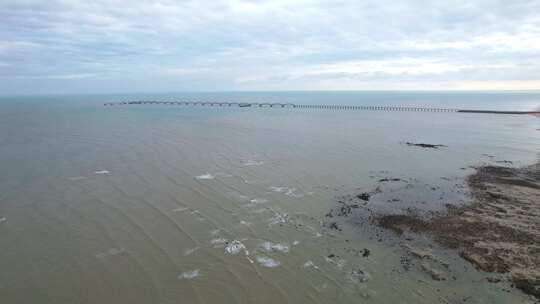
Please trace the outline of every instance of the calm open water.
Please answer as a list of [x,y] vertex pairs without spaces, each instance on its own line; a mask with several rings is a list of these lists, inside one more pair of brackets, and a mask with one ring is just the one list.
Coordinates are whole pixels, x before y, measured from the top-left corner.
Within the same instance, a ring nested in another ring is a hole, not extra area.
[[[262,102],[287,102],[307,104],[420,105],[455,108],[525,110],[540,106],[540,93],[483,93],[281,92],[277,93],[207,93],[40,97],[5,97],[0,99],[0,295],[1,303],[462,303],[522,303],[529,298],[503,284],[487,284],[482,274],[448,250],[433,248],[448,264],[453,280],[433,281],[425,272],[401,269],[401,246],[380,241],[354,225],[344,226],[341,232],[323,227],[324,216],[335,204],[336,198],[374,187],[377,178],[397,177],[415,181],[419,185],[447,190],[443,195],[422,190],[405,191],[403,204],[386,204],[380,199],[379,210],[398,213],[406,207],[420,211],[440,209],[446,202],[466,202],[466,191],[451,191],[472,171],[469,166],[506,161],[520,167],[537,161],[540,148],[540,122],[536,117],[476,114],[239,108],[164,106],[138,106],[104,107],[102,103],[135,99]],[[406,141],[447,145],[435,150],[406,146]],[[356,253],[366,248],[372,253],[366,258]]]

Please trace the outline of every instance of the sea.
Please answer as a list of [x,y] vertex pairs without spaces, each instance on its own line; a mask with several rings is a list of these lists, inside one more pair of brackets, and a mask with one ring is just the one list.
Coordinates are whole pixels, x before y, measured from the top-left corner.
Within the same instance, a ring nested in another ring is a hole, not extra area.
[[[540,92],[201,92],[92,95],[6,96],[0,98],[0,302],[5,303],[414,303],[526,303],[534,301],[505,282],[487,283],[488,274],[476,269],[454,250],[440,247],[423,234],[406,240],[392,232],[375,229],[371,216],[343,218],[335,227],[327,215],[344,198],[370,192],[369,209],[373,214],[412,213],[428,216],[434,212],[444,212],[446,204],[466,204],[470,197],[464,180],[478,166],[489,164],[518,167],[538,162],[540,149],[540,118],[528,115],[313,109],[223,106],[138,105],[103,106],[107,103],[135,100],[317,104],[432,107],[498,110],[532,110],[540,107]],[[403,247],[407,240],[432,253],[440,260],[446,279],[435,281]],[[411,145],[417,143],[441,145],[433,149]],[[385,179],[398,182],[380,186]]]

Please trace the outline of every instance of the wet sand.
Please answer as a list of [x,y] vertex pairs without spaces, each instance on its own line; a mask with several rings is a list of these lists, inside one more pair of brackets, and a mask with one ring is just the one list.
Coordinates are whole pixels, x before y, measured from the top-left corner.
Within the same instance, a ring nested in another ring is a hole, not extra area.
[[[429,234],[439,245],[458,250],[459,255],[483,271],[502,274],[515,287],[540,300],[540,166],[538,163],[524,168],[512,168],[488,165],[476,168],[476,172],[466,179],[471,192],[472,202],[463,206],[447,205],[447,212],[428,218],[407,214],[378,215],[374,220],[379,226],[395,231],[399,236],[409,232]],[[426,265],[424,271],[432,273],[433,279],[443,279],[442,274]],[[423,254],[416,249],[408,247],[408,251],[425,258]],[[498,282],[500,277],[488,277],[487,282]]]

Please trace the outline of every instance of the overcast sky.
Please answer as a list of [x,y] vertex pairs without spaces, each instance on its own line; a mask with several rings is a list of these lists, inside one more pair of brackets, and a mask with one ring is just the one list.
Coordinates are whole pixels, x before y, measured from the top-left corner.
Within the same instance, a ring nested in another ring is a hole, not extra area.
[[393,0],[275,1],[142,1],[124,0],[92,1],[66,0],[62,1],[0,0],[0,94],[89,93],[168,91],[285,90],[496,89],[540,89],[540,0],[397,1]]

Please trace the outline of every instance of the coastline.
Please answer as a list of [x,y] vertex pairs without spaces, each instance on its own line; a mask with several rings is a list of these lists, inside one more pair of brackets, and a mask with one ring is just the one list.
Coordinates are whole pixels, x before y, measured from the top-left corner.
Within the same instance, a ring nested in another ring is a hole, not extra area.
[[374,222],[380,227],[391,230],[400,235],[407,231],[415,233],[424,233],[430,235],[435,242],[445,247],[458,250],[460,256],[482,271],[504,274],[512,285],[528,294],[540,300],[540,163],[521,168],[513,168],[489,165],[480,167],[466,179],[473,198],[470,203],[462,206],[447,206],[447,212],[428,219],[406,214],[377,216]]

